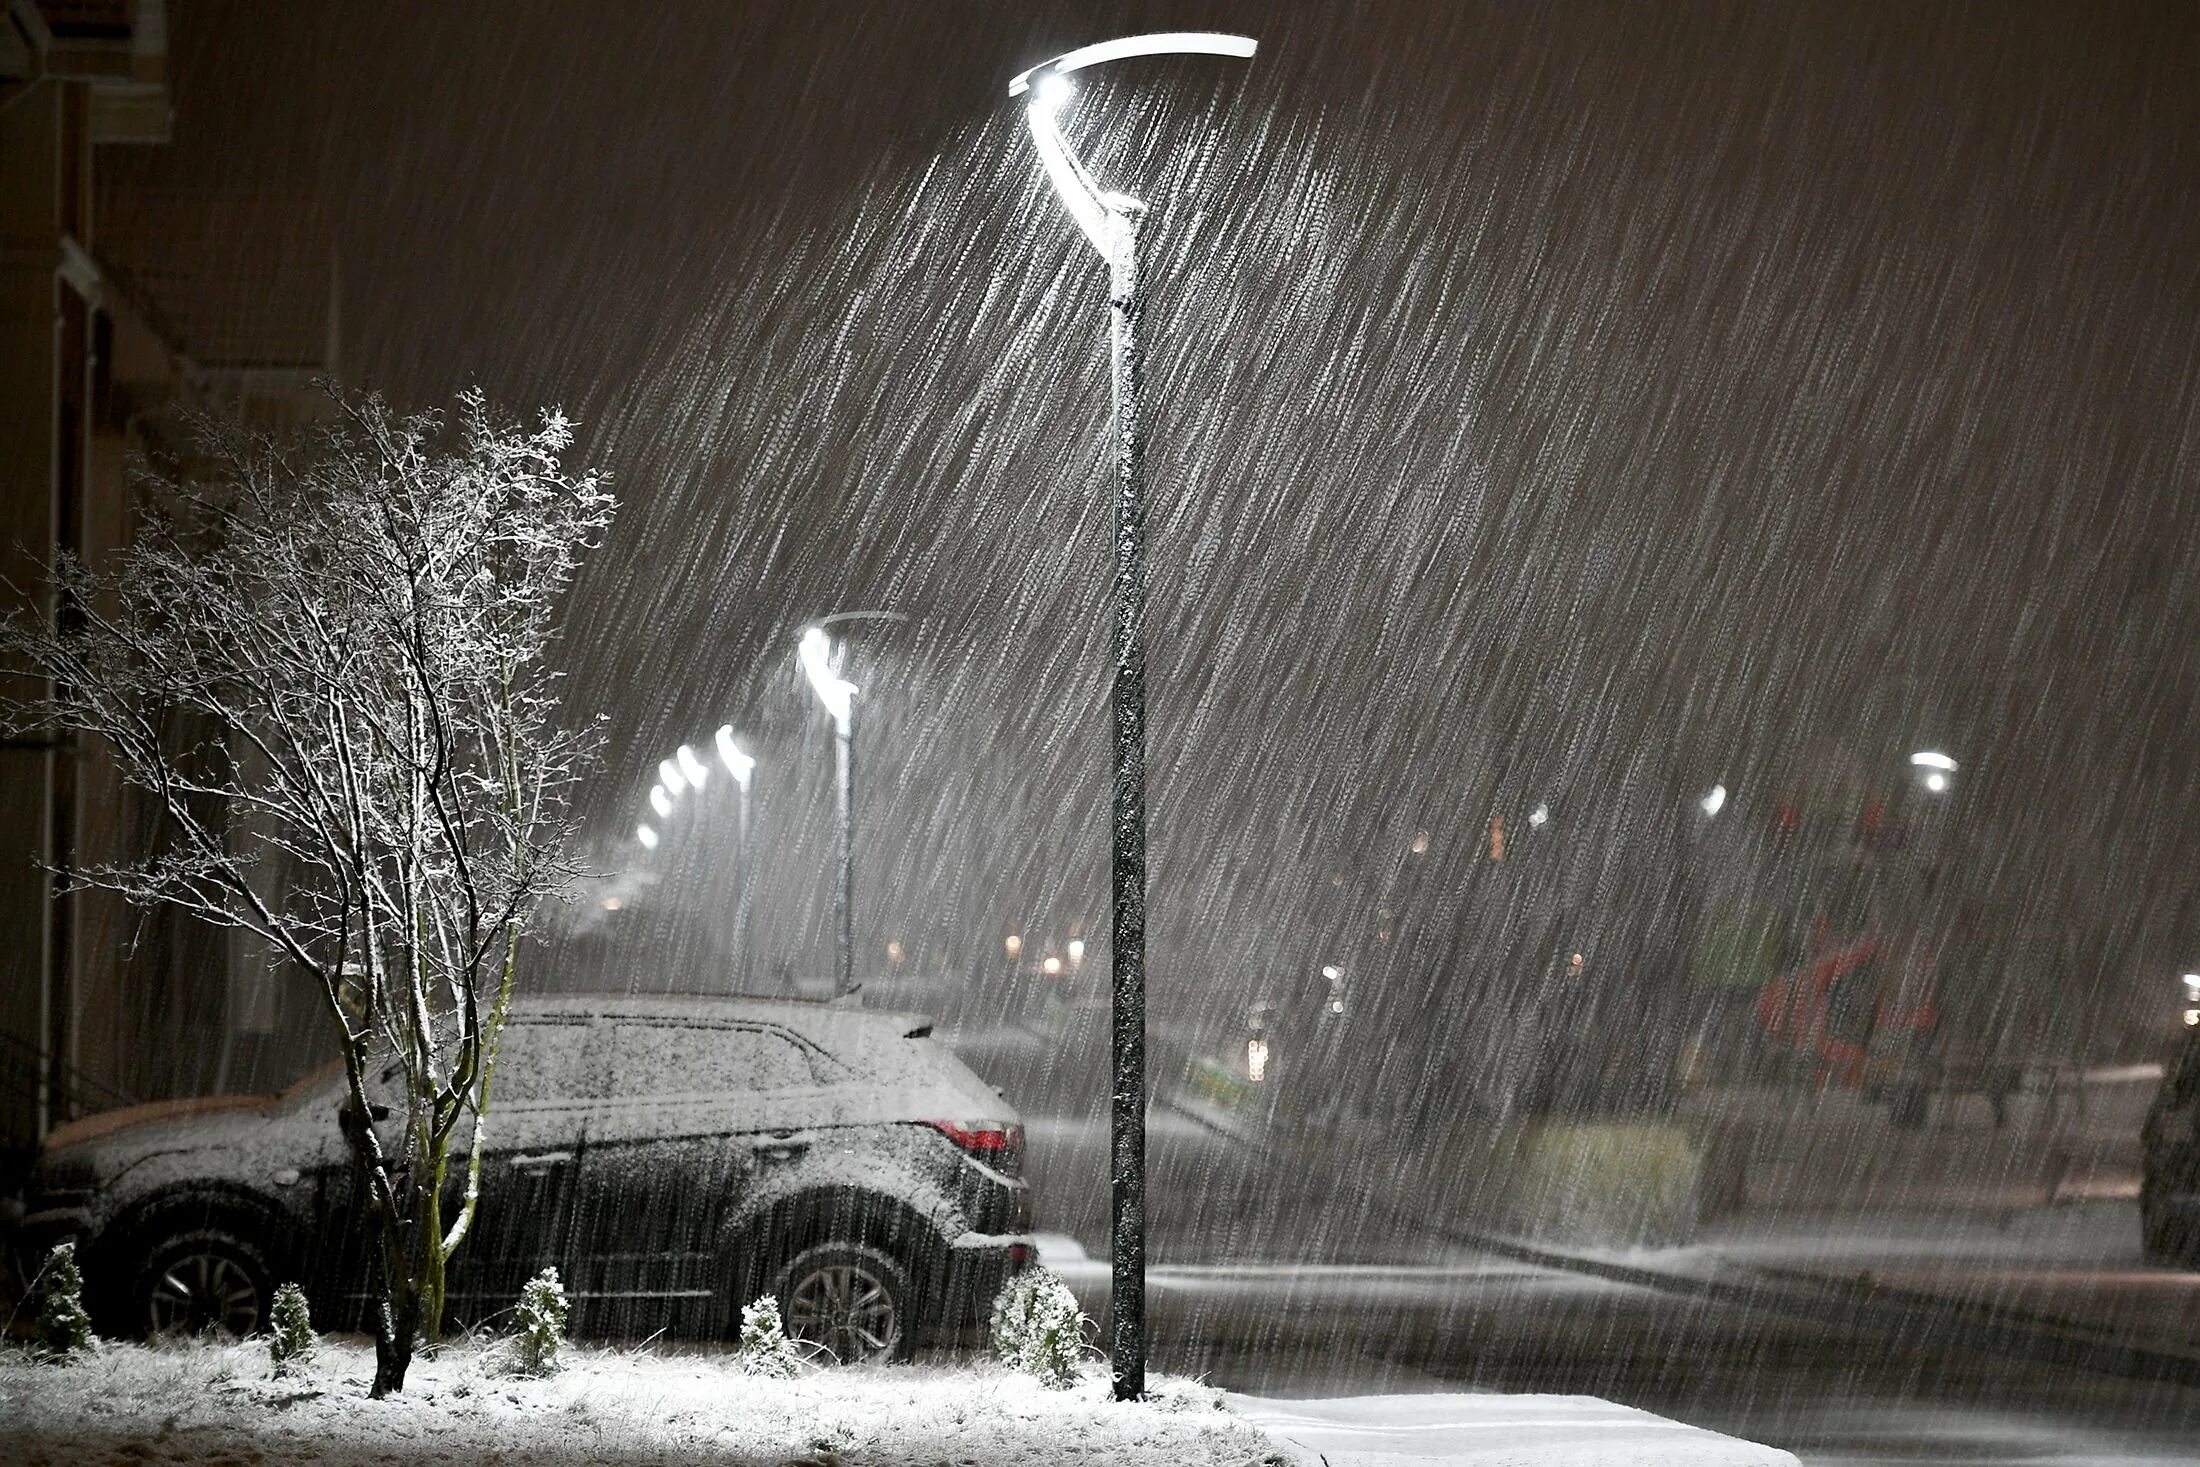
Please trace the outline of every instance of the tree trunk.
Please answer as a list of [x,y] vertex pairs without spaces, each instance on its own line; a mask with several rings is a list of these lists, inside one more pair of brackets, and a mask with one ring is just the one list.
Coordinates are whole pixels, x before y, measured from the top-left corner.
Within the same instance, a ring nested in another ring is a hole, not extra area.
[[441,1201],[448,1159],[446,1146],[434,1145],[435,1154],[429,1161],[431,1184],[419,1201],[423,1217],[418,1233],[421,1244],[416,1275],[420,1302],[421,1337],[431,1351],[439,1345],[446,1299],[447,1257],[445,1253]]
[[376,1369],[369,1397],[376,1400],[401,1391],[413,1352],[413,1342],[419,1323],[419,1300],[417,1288],[401,1286],[394,1291],[386,1288],[378,1303],[376,1319]]

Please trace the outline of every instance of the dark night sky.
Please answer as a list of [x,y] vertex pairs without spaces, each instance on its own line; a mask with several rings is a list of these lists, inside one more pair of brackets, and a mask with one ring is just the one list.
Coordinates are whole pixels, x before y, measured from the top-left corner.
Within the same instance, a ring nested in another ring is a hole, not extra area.
[[[1690,4],[1035,5],[974,3],[286,5],[175,3],[175,143],[102,160],[111,199],[260,192],[322,211],[340,249],[345,375],[422,406],[476,381],[509,407],[561,401],[627,504],[575,605],[569,663],[579,704],[612,715],[605,828],[637,811],[658,755],[730,718],[777,763],[821,772],[779,799],[794,869],[822,859],[823,729],[786,656],[795,627],[836,607],[892,607],[913,620],[859,652],[876,697],[874,935],[923,922],[990,935],[1019,908],[1101,909],[1103,273],[1048,197],[1002,85],[1012,72],[1083,41],[1149,28],[1244,28],[1263,41],[1257,62],[1128,63],[1078,101],[1069,124],[1112,179],[1156,202],[1153,659],[1156,888],[1164,965],[1305,946],[1284,931],[1332,870],[1371,890],[1414,828],[1467,849],[1494,801],[1627,811],[1720,778],[1746,794],[1799,776],[1836,739],[1868,758],[1930,742],[1961,752],[1978,890],[2014,907],[2089,913],[2111,985],[2195,942],[2200,700],[2200,11],[2189,5]],[[235,239],[235,270],[262,283],[326,263]]]

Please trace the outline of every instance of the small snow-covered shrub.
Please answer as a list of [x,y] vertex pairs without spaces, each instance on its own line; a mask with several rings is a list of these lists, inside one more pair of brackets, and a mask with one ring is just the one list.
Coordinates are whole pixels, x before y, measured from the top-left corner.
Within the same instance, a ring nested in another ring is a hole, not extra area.
[[280,1378],[307,1364],[315,1352],[317,1340],[311,1321],[307,1299],[296,1283],[285,1283],[276,1288],[271,1305],[269,1350],[274,1375]]
[[515,1369],[523,1375],[548,1376],[562,1367],[560,1357],[569,1304],[555,1267],[546,1267],[524,1286],[517,1312],[518,1333],[515,1339]]
[[1086,1320],[1068,1286],[1058,1277],[1043,1269],[1034,1268],[1013,1276],[995,1299],[991,1324],[993,1347],[998,1357],[1012,1368],[1032,1375],[1049,1387],[1066,1388],[1074,1383],[1076,1367],[1083,1349]]
[[743,1308],[739,1344],[735,1359],[739,1368],[748,1375],[786,1380],[799,1373],[801,1363],[793,1344],[786,1336],[777,1300],[766,1294]]
[[74,1240],[54,1245],[34,1281],[39,1308],[36,1329],[37,1342],[47,1357],[66,1362],[90,1351],[93,1341],[92,1325],[83,1303],[83,1280],[76,1260]]

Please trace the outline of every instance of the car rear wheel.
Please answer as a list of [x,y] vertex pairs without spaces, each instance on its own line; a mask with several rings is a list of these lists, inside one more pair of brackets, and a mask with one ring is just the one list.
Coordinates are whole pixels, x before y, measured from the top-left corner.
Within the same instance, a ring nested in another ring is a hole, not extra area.
[[839,1364],[880,1363],[905,1358],[912,1347],[911,1289],[906,1271],[890,1255],[868,1245],[827,1243],[804,1249],[780,1271],[773,1290],[789,1338],[827,1350]]
[[149,1337],[190,1336],[216,1332],[240,1338],[258,1331],[268,1316],[272,1287],[265,1259],[255,1246],[229,1231],[208,1228],[165,1240],[148,1255],[131,1298],[137,1331]]

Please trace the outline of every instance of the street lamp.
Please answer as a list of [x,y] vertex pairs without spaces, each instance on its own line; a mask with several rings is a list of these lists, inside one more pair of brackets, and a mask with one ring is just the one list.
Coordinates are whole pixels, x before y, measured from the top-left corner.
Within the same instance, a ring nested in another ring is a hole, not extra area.
[[836,942],[834,993],[837,997],[852,992],[853,809],[852,800],[856,685],[838,676],[833,646],[821,625],[805,630],[797,651],[801,667],[835,722],[838,825],[838,877],[835,888]]
[[752,779],[757,760],[743,751],[733,736],[730,724],[717,728],[714,738],[720,764],[735,782],[738,789],[736,843],[736,863],[740,884],[735,900],[734,952],[739,962],[748,965],[748,923],[750,890],[753,879],[750,861],[750,831]]
[[1144,593],[1143,536],[1144,467],[1139,233],[1147,205],[1133,197],[1104,190],[1071,151],[1055,119],[1074,91],[1069,75],[1092,65],[1136,56],[1199,54],[1251,58],[1257,45],[1250,37],[1214,33],[1164,33],[1121,38],[1073,50],[1012,79],[1009,96],[1027,97],[1026,117],[1036,150],[1067,211],[1109,267],[1116,476],[1115,672],[1113,702],[1116,759],[1112,803],[1112,1072],[1111,1145],[1113,1392],[1118,1401],[1141,1397],[1144,1383],[1144,956],[1145,918],[1144,713],[1142,622]]

